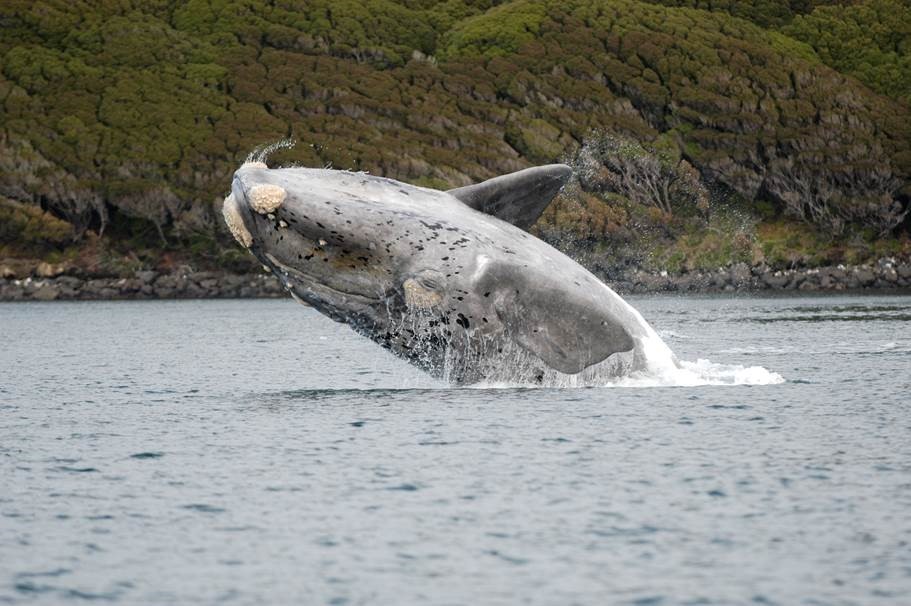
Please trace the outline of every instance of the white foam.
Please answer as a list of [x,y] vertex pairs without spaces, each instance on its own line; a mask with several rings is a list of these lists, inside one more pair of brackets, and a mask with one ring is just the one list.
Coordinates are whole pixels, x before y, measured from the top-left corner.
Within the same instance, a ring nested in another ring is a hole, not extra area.
[[779,374],[760,366],[750,366],[722,364],[703,359],[698,359],[694,362],[680,361],[676,368],[665,368],[655,372],[654,368],[635,372],[604,385],[606,387],[648,387],[734,385],[770,385],[782,383],[786,380]]
[[631,366],[634,370],[617,373],[622,365],[611,368],[603,363],[590,368],[577,375],[567,375],[552,371],[545,374],[544,379],[540,384],[517,384],[506,381],[484,382],[474,386],[484,388],[553,387],[626,387],[630,388],[718,386],[729,385],[771,385],[783,383],[785,379],[779,374],[760,366],[748,366],[716,363],[706,359],[698,359],[694,362],[679,360],[659,336],[649,326],[645,336],[639,339]]
[[555,385],[546,383],[542,385],[516,384],[505,382],[483,382],[470,387],[487,389],[512,388],[582,387],[625,388],[682,387],[715,386],[772,385],[786,382],[782,376],[761,366],[746,366],[735,364],[722,364],[698,358],[695,362],[681,361],[674,367],[651,368],[633,372],[627,375],[608,379],[603,378],[590,381],[575,381],[568,385]]
[[658,330],[657,332],[659,336],[663,339],[674,340],[686,340],[691,338],[687,335],[683,334],[670,330]]

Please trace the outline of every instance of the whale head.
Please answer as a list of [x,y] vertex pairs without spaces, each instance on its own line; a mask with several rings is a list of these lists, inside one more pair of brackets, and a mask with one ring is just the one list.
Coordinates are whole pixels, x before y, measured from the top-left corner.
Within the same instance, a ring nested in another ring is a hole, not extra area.
[[367,196],[354,196],[356,175],[311,169],[269,169],[260,163],[247,163],[235,172],[231,193],[225,201],[223,209],[225,220],[238,242],[250,249],[261,262],[275,272],[289,290],[310,288],[314,293],[307,301],[320,297],[320,302],[343,311],[347,300],[378,300],[386,296],[391,286],[392,269],[386,256],[379,255],[374,237],[376,230],[367,217],[372,211]]
[[448,194],[362,173],[322,169],[292,168],[270,169],[260,163],[247,163],[235,172],[230,195],[225,200],[223,210],[226,222],[236,239],[277,275],[291,294],[337,320],[375,330],[389,319],[384,310],[399,295],[433,297],[432,293],[417,293],[415,279],[431,285],[435,276],[427,271],[437,264],[427,264],[432,247],[426,236],[432,234],[440,213],[448,207],[462,204]]

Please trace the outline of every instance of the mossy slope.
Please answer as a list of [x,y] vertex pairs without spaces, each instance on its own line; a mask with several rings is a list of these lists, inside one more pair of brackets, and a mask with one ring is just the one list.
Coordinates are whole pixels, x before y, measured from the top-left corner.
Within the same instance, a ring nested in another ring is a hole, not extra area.
[[572,154],[594,130],[620,132],[645,141],[670,139],[706,179],[749,200],[785,205],[796,190],[834,189],[839,195],[830,202],[847,221],[876,226],[885,195],[906,206],[911,172],[911,115],[902,83],[909,75],[900,25],[882,24],[872,35],[886,59],[872,58],[894,80],[847,62],[851,45],[838,51],[812,34],[834,19],[844,23],[847,40],[855,22],[878,19],[883,10],[789,2],[639,2],[631,0],[496,0],[234,1],[227,0],[83,2],[7,0],[0,9],[0,170],[0,194],[49,209],[72,224],[76,236],[90,228],[122,241],[147,233],[146,244],[185,250],[193,244],[217,260],[216,245],[199,245],[200,240],[228,242],[216,212],[234,169],[255,146],[290,136],[300,143],[275,161],[360,169],[435,186],[458,185]]

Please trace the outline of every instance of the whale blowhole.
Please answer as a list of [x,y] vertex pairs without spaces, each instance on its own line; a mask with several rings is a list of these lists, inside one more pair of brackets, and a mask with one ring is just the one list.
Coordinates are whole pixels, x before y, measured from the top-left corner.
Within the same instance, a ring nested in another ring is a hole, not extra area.
[[293,149],[296,145],[296,141],[291,138],[286,138],[277,141],[259,146],[252,151],[246,158],[243,164],[245,166],[251,165],[260,168],[268,168],[267,161],[271,155],[279,151],[287,149]]

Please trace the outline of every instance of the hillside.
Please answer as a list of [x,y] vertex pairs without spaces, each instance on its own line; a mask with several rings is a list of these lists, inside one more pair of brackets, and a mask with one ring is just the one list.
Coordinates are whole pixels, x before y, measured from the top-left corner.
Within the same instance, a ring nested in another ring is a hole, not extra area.
[[[534,164],[564,159],[610,172],[610,157],[582,153],[607,137],[635,143],[678,183],[690,169],[704,196],[678,196],[663,207],[597,179],[583,179],[554,205],[538,228],[546,236],[568,240],[592,253],[621,241],[624,249],[600,260],[608,265],[642,263],[679,269],[744,260],[786,264],[909,252],[907,211],[911,194],[910,26],[908,3],[896,0],[830,3],[767,0],[759,4],[735,1],[513,0],[229,1],[225,0],[85,2],[7,0],[0,9],[0,219],[0,257],[45,257],[110,272],[184,261],[203,266],[246,268],[250,262],[231,242],[217,213],[234,169],[254,148],[288,137],[299,144],[274,154],[270,162],[364,170],[434,187],[453,187]],[[19,203],[39,206],[50,214],[33,213]]]

